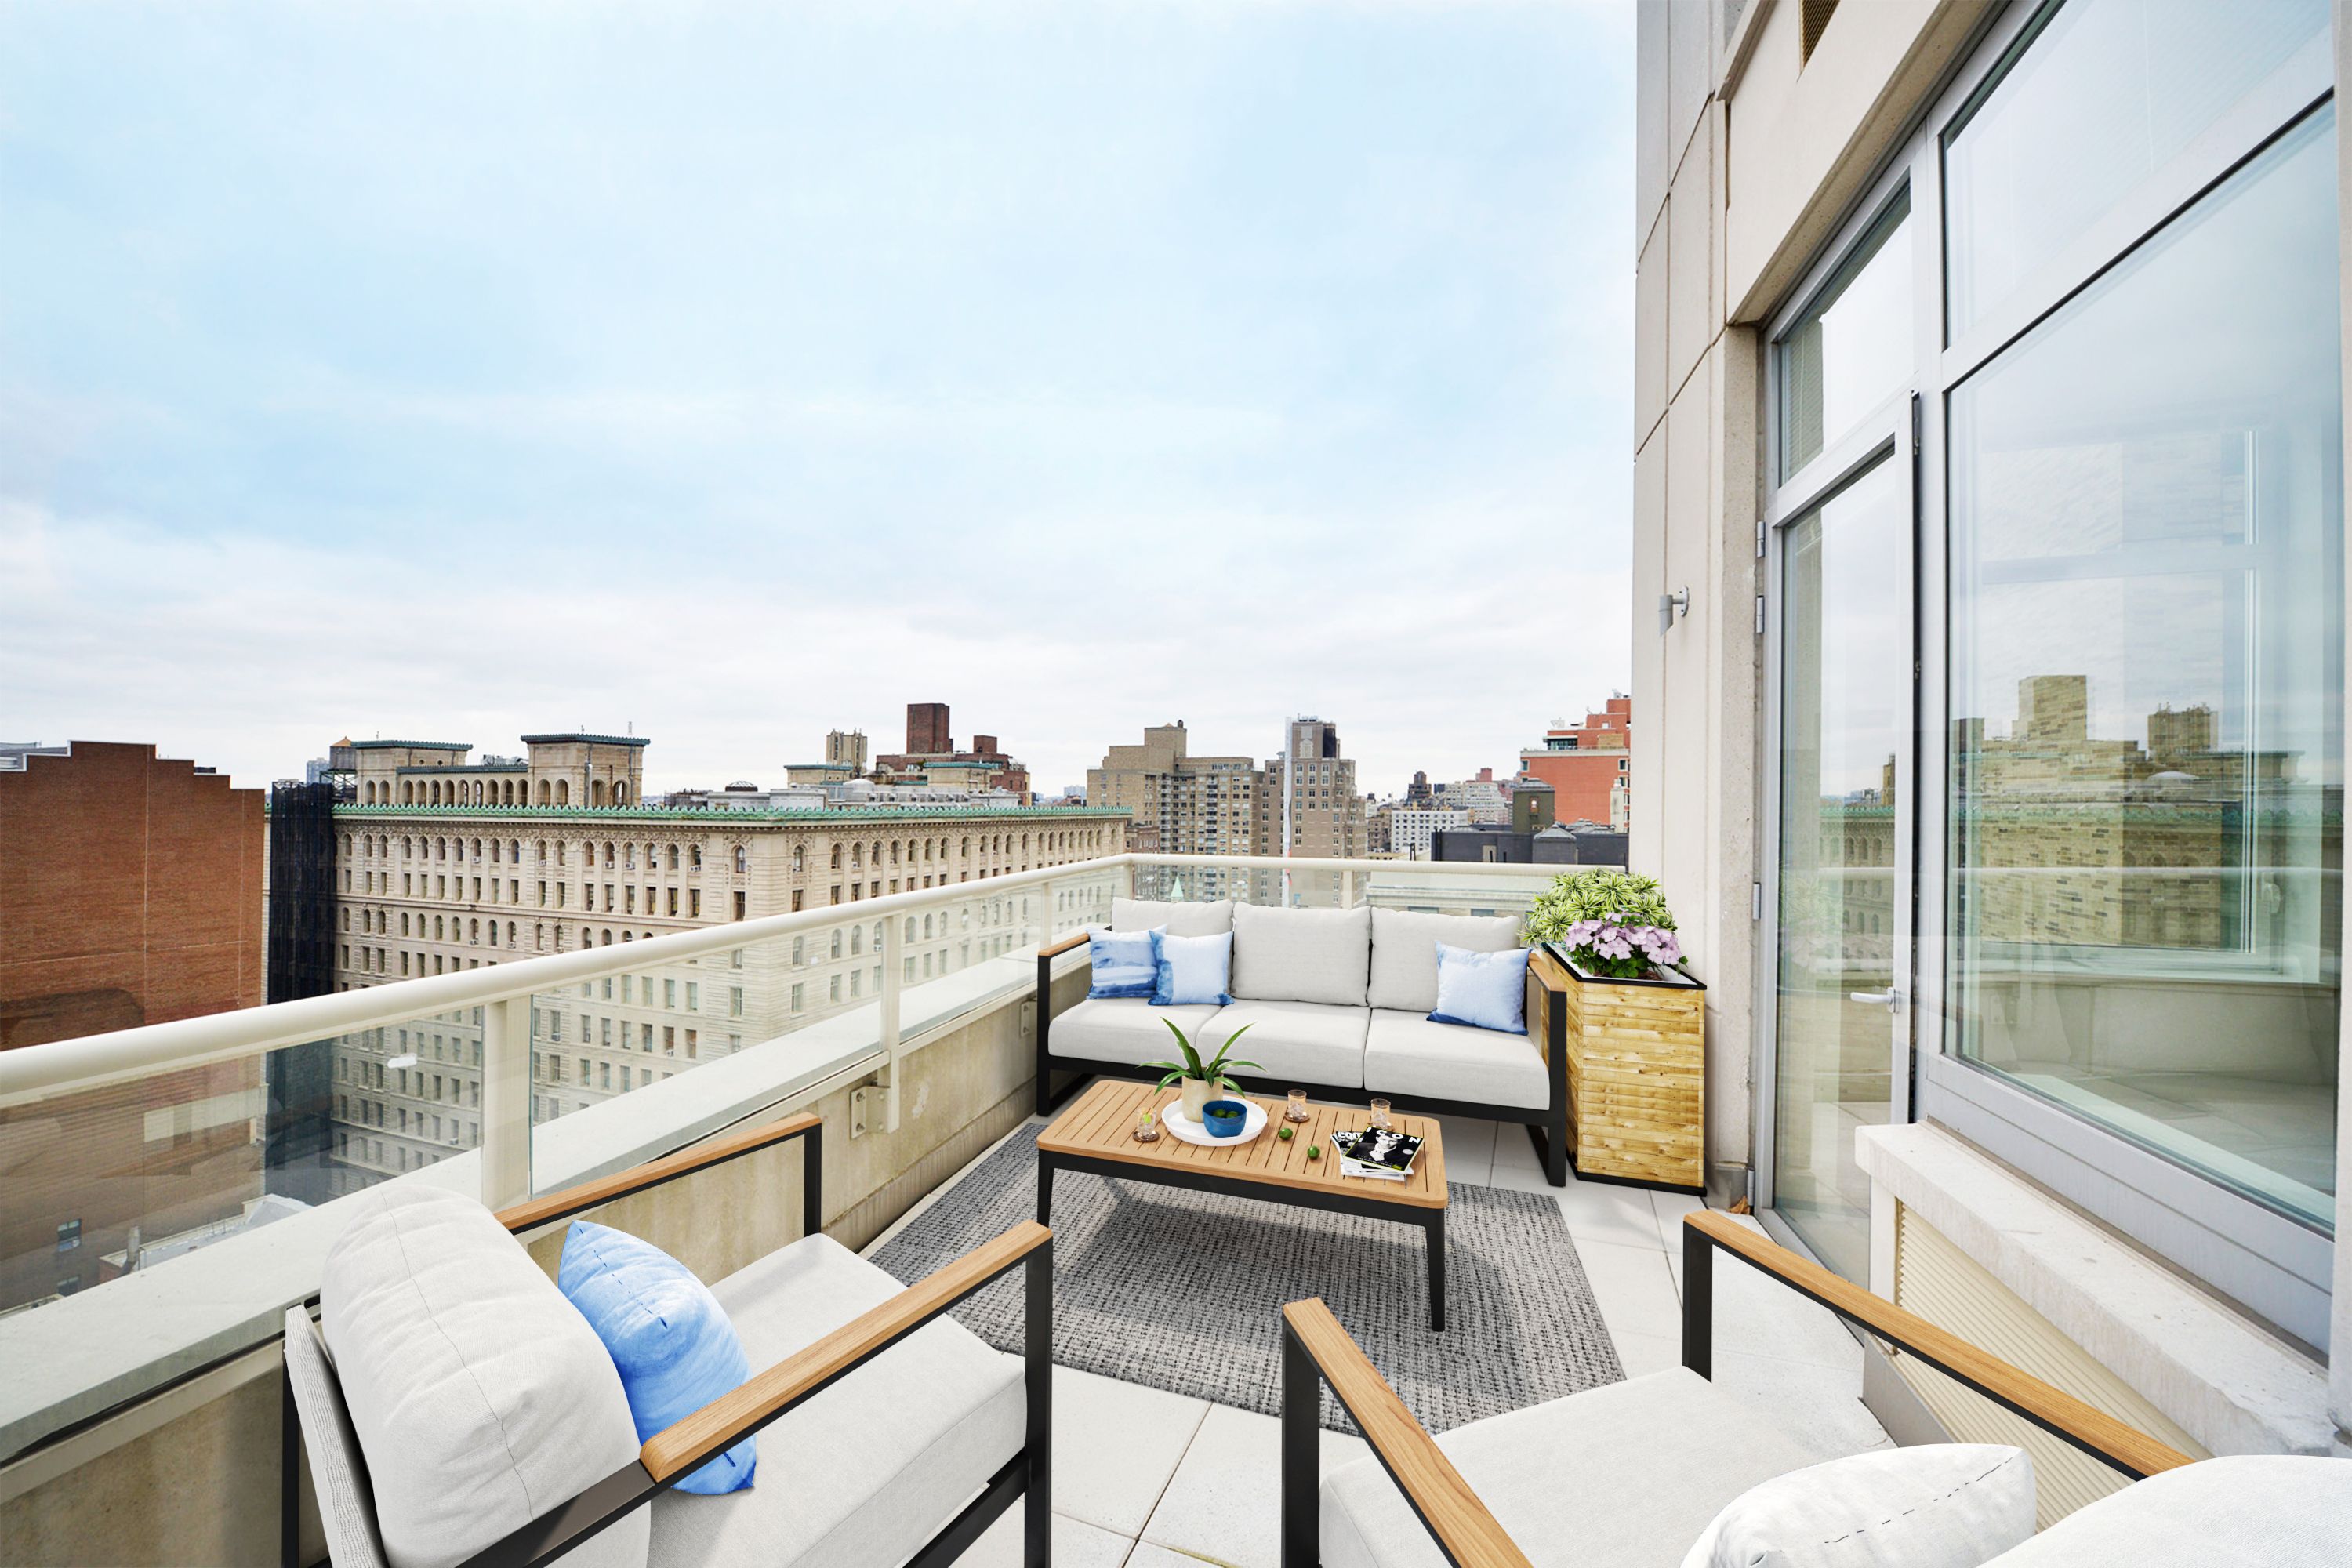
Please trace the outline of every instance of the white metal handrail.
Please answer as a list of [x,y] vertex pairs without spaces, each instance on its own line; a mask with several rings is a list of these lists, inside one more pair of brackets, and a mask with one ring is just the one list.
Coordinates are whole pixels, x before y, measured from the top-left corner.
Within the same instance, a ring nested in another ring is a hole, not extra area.
[[1530,890],[1566,868],[1488,862],[1410,861],[1129,852],[961,882],[555,954],[487,963],[478,969],[391,982],[334,994],[26,1047],[0,1054],[0,1110],[171,1071],[262,1055],[284,1047],[478,1007],[482,1009],[482,1151],[484,1201],[506,1204],[525,1195],[529,1188],[531,1094],[528,1074],[530,997],[577,984],[760,945],[852,922],[881,921],[878,1059],[888,1128],[899,1124],[902,917],[1010,893],[1038,895],[1044,907],[1037,923],[1041,944],[1054,933],[1055,887],[1147,867],[1281,872],[1335,874],[1339,901],[1350,905],[1364,880],[1389,876],[1433,883],[1443,879],[1527,884]]

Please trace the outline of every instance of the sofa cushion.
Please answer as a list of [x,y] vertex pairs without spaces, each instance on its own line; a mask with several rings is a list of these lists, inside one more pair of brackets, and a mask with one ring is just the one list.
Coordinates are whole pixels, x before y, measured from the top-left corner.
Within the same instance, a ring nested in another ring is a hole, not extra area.
[[[1807,1449],[1757,1410],[1685,1369],[1676,1368],[1456,1427],[1435,1440],[1468,1485],[1538,1568],[1658,1568],[1678,1563],[1720,1508],[1755,1484],[1828,1457]],[[1335,1471],[1321,1483],[1321,1560],[1327,1568],[1440,1568],[1445,1561],[1377,1459],[1365,1458]]]
[[1090,998],[1150,996],[1156,988],[1158,973],[1152,931],[1117,932],[1102,927],[1089,927]]
[[1439,999],[1428,1016],[1433,1021],[1518,1035],[1525,1035],[1524,1006],[1528,959],[1528,950],[1515,949],[1505,952],[1476,952],[1439,944]]
[[1232,994],[1237,1000],[1291,1001],[1364,1007],[1369,977],[1371,910],[1365,908],[1334,910],[1264,908],[1244,904],[1233,909],[1234,939]]
[[1761,1482],[1727,1504],[1685,1558],[1682,1568],[1977,1568],[2033,1535],[2037,1510],[2031,1457],[2014,1447],[1946,1443],[1892,1448],[1843,1457]]
[[1116,897],[1112,898],[1110,929],[1121,932],[1146,931],[1157,927],[1177,936],[1214,935],[1233,930],[1234,904],[1229,900],[1197,902],[1142,900]]
[[1991,1560],[1986,1568],[2296,1568],[2343,1561],[2347,1542],[2352,1542],[2352,1463],[2336,1458],[2270,1455],[2215,1458],[2162,1472],[2084,1506],[2028,1541]]
[[[652,1503],[652,1563],[666,1568],[757,1563],[767,1568],[887,1568],[904,1562],[950,1521],[1024,1444],[1026,1420],[1022,1361],[994,1352],[953,1321],[942,1318],[916,1331],[767,1426],[756,1437],[764,1459],[759,1485],[717,1497],[665,1492]],[[792,1244],[719,1282],[712,1289],[740,1333],[754,1371],[771,1366],[898,1293],[900,1283],[821,1234]]]
[[1426,1015],[1436,1007],[1438,978],[1436,946],[1439,942],[1475,952],[1499,952],[1520,946],[1518,917],[1462,916],[1376,908],[1371,910],[1371,950],[1368,999],[1370,1006]]
[[1241,1074],[1284,1082],[1357,1089],[1363,1086],[1365,1039],[1370,1015],[1365,1009],[1308,1003],[1238,1000],[1221,1009],[1203,1026],[1196,1045],[1210,1056],[1242,1028],[1249,1029],[1234,1048],[1235,1056],[1261,1063],[1260,1068],[1239,1068]]
[[[635,1460],[639,1441],[617,1371],[593,1331],[519,1244],[478,1201],[446,1190],[391,1182],[337,1202],[352,1216],[327,1253],[320,1285],[322,1327],[341,1396],[366,1464],[384,1557],[395,1568],[442,1568],[463,1561]],[[647,1521],[642,1510],[601,1532],[566,1559],[604,1568],[646,1563]]]
[[1155,1006],[1147,999],[1087,999],[1054,1017],[1048,1034],[1048,1051],[1055,1056],[1131,1066],[1179,1057],[1176,1040],[1166,1025],[1172,1021],[1198,1044],[1198,1030],[1220,1010],[1209,1005]]
[[1154,930],[1150,937],[1156,969],[1155,987],[1150,997],[1152,1005],[1162,1007],[1198,1005],[1223,1005],[1232,1000],[1229,991],[1233,934],[1228,932],[1195,937],[1182,937]]
[[1549,1079],[1543,1058],[1530,1037],[1434,1022],[1423,1016],[1388,1010],[1373,1010],[1370,1016],[1364,1060],[1364,1087],[1372,1094],[1391,1094],[1532,1109],[1550,1104]]

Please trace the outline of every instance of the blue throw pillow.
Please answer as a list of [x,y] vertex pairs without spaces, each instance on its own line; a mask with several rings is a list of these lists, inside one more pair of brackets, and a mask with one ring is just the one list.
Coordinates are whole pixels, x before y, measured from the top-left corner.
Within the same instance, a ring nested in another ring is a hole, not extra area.
[[[750,1367],[738,1336],[715,1297],[689,1270],[658,1248],[624,1232],[576,1220],[568,1232],[559,1268],[558,1287],[581,1312],[606,1347],[619,1373],[641,1442],[749,1380]],[[712,1458],[677,1484],[681,1491],[718,1495],[751,1485],[758,1454],[754,1436]]]
[[1156,990],[1158,971],[1152,939],[1159,930],[1119,933],[1095,927],[1090,933],[1089,949],[1092,977],[1088,998],[1150,998]]
[[1157,978],[1150,1002],[1157,1006],[1206,1004],[1223,1006],[1231,1003],[1227,989],[1233,933],[1194,937],[1170,936],[1162,929],[1151,931]]
[[1438,998],[1435,1009],[1428,1016],[1431,1021],[1524,1035],[1524,985],[1529,951],[1477,952],[1438,942]]

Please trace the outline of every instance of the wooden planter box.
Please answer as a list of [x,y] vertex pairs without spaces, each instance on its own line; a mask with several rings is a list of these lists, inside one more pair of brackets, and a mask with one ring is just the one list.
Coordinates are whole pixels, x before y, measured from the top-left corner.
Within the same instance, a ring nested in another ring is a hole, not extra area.
[[1677,970],[1664,978],[1630,980],[1587,976],[1555,942],[1545,949],[1568,981],[1563,995],[1568,1103],[1567,1142],[1570,1162],[1580,1179],[1620,1182],[1697,1194],[1704,1193],[1705,1037],[1704,984]]

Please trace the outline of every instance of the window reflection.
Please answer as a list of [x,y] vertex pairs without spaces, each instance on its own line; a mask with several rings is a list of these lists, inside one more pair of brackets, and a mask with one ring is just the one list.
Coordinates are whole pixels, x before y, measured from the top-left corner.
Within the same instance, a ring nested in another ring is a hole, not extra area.
[[2342,569],[2336,174],[2332,110],[2323,110],[1951,395],[1952,700],[1951,1021],[1958,1050],[2021,1085],[2275,1206],[2326,1226],[2333,1211],[2341,834]]
[[1853,255],[1823,287],[1820,296],[1778,342],[1781,478],[1793,475],[1907,381],[1914,368],[1913,284],[1906,190],[1859,241]]
[[2018,45],[2021,56],[1950,135],[1946,160],[1948,331],[1956,336],[2193,140],[2330,25],[2328,0],[2267,0],[2262,5],[2215,4],[2213,0],[2071,0]]

